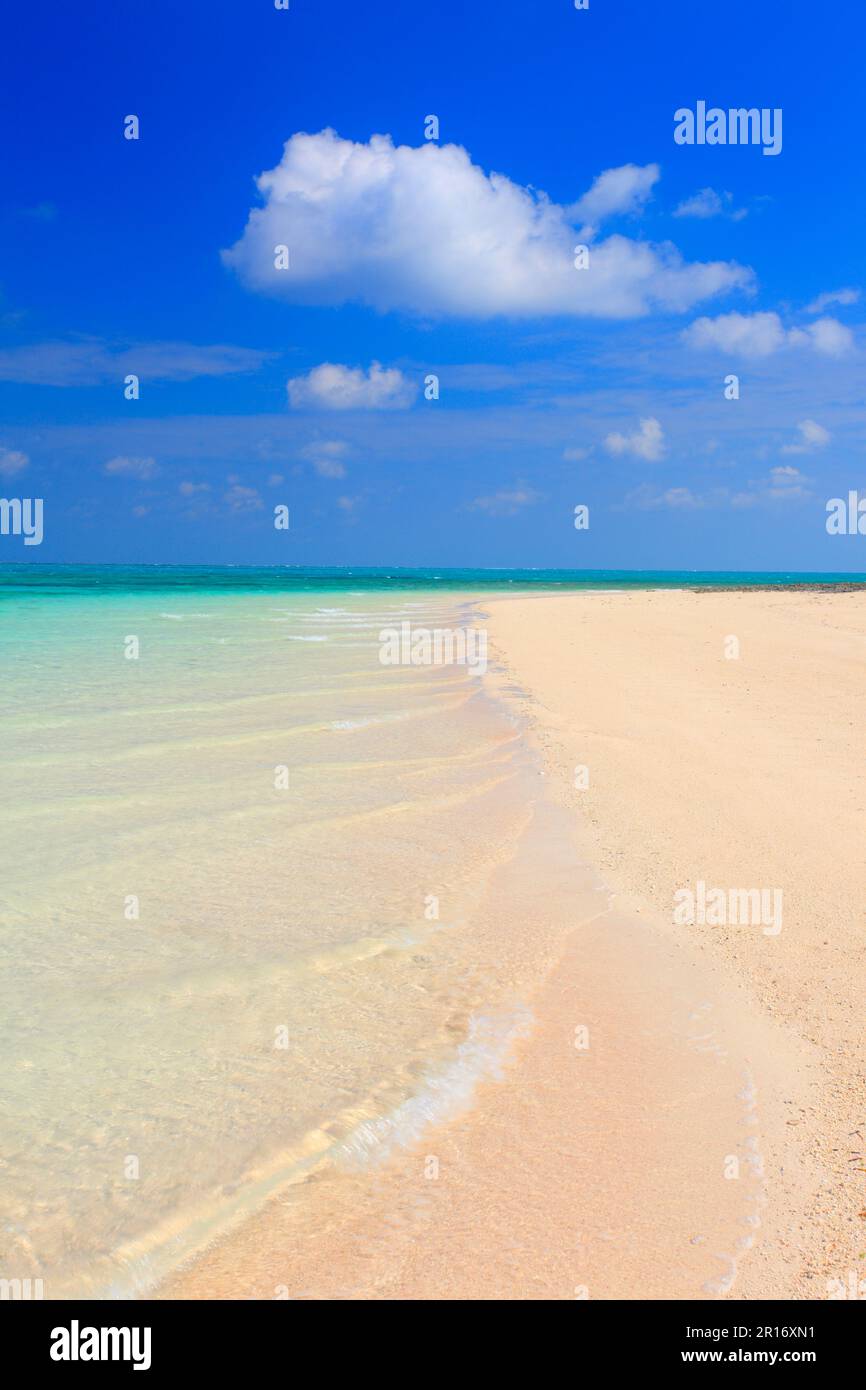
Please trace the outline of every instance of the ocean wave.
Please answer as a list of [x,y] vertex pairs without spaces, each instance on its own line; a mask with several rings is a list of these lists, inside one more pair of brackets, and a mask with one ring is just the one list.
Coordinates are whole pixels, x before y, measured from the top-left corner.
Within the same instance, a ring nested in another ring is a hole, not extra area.
[[335,1146],[332,1158],[340,1166],[363,1167],[383,1163],[396,1148],[405,1148],[417,1142],[428,1128],[441,1124],[472,1104],[477,1086],[486,1080],[501,1080],[508,1055],[515,1043],[529,1035],[534,1019],[528,1007],[521,1006],[507,1014],[472,1015],[466,1037],[453,1060],[428,1076],[421,1090],[406,1099],[387,1115],[360,1123],[348,1137]]

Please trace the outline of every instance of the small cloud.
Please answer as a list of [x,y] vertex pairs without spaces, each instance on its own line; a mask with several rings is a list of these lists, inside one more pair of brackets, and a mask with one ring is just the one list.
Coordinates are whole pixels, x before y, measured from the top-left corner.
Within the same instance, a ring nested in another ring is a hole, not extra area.
[[585,448],[577,447],[567,448],[563,451],[562,458],[567,461],[572,462],[578,462],[589,456],[590,450]]
[[108,461],[104,467],[104,473],[111,476],[129,477],[139,480],[147,480],[155,476],[159,471],[155,459],[151,457],[140,457],[118,456]]
[[628,493],[623,501],[626,508],[636,508],[642,510],[654,510],[662,508],[681,510],[692,510],[702,508],[708,505],[707,499],[701,498],[686,487],[676,487],[660,490],[649,484],[643,484]]
[[849,306],[860,301],[860,289],[850,288],[843,288],[838,290],[820,294],[807,306],[805,312],[812,314],[821,314],[827,308],[834,304]]
[[702,317],[691,324],[684,332],[684,338],[690,346],[700,349],[714,349],[724,352],[739,353],[748,357],[765,357],[780,349],[785,343],[785,332],[778,314],[771,312],[748,314],[733,312],[713,318]]
[[614,215],[639,213],[651,196],[653,187],[660,177],[659,164],[651,164],[643,167],[631,164],[606,170],[597,176],[587,193],[568,209],[570,216],[585,223],[581,234],[590,236],[598,223]]
[[775,466],[770,471],[770,484],[771,488],[787,496],[791,495],[792,490],[801,490],[810,480],[796,468],[790,465]]
[[0,379],[23,384],[66,387],[81,387],[121,381],[130,373],[150,381],[187,381],[197,377],[212,377],[253,372],[275,354],[229,345],[197,345],[182,343],[115,344],[96,337],[78,337],[74,339],[22,344],[0,350]]
[[250,512],[262,509],[264,504],[257,489],[236,484],[229,489],[224,496],[224,500],[232,511],[238,513]]
[[210,491],[210,485],[205,482],[196,483],[189,481],[182,481],[179,486],[179,491],[182,496],[187,497],[191,497],[199,493]]
[[721,214],[723,210],[722,200],[713,188],[704,188],[689,198],[680,203],[672,214],[676,217],[712,218]]
[[663,455],[665,451],[663,430],[658,420],[653,417],[640,419],[638,430],[629,435],[613,432],[605,438],[604,445],[608,452],[614,455],[631,454],[649,461],[658,461]]
[[831,438],[830,432],[816,422],[808,419],[798,423],[797,428],[801,434],[799,443],[785,445],[780,451],[784,454],[805,454],[826,446]]
[[284,475],[277,473],[272,473],[267,480],[267,485],[270,487],[279,487],[284,481]]
[[286,386],[292,408],[334,410],[372,410],[408,408],[417,395],[418,385],[396,368],[383,368],[380,363],[374,361],[368,370],[330,363],[323,363],[304,375],[289,379]]
[[29,465],[29,456],[22,451],[0,448],[0,477],[11,478],[25,470]]
[[817,320],[801,333],[800,330],[791,330],[790,338],[793,344],[800,345],[805,342],[821,354],[836,357],[842,356],[853,348],[854,340],[851,330],[836,319],[829,317],[823,317]]
[[313,464],[314,469],[320,476],[333,479],[346,477],[347,469],[342,461],[349,452],[349,447],[345,442],[337,440],[318,440],[307,445],[300,451],[302,456]]
[[516,514],[524,507],[540,500],[542,494],[522,484],[516,484],[513,488],[500,490],[495,493],[478,497],[468,504],[470,509],[481,510],[492,516],[511,516]]
[[672,508],[681,508],[690,509],[705,505],[688,487],[674,487],[666,490],[663,496],[664,504]]
[[142,518],[150,513],[150,508],[147,506],[139,504],[132,508],[132,514],[138,518]]
[[812,495],[808,486],[811,480],[792,465],[780,465],[771,469],[768,477],[758,480],[749,480],[748,491],[736,494],[731,498],[731,505],[739,509],[751,507],[766,501],[772,502],[779,501],[788,502],[806,499]]
[[674,211],[673,217],[707,219],[719,216],[725,216],[738,222],[747,216],[747,209],[736,209],[732,208],[733,196],[730,192],[717,193],[714,189],[707,187],[681,202]]
[[331,479],[338,479],[346,477],[347,472],[345,466],[338,461],[326,458],[314,459],[314,467],[316,471],[320,476]]
[[777,313],[771,311],[743,314],[736,311],[713,318],[704,317],[697,320],[684,330],[683,337],[689,346],[703,350],[709,349],[756,358],[767,357],[783,349],[791,347],[809,347],[822,355],[841,356],[853,347],[853,336],[850,330],[836,319],[825,317],[805,327],[786,329]]

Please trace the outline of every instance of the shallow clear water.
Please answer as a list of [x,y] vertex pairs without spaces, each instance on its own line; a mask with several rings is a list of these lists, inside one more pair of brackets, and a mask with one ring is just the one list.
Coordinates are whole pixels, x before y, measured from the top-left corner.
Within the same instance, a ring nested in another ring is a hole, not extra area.
[[[412,1115],[412,1099],[472,1034],[474,1009],[501,997],[504,1020],[518,981],[471,931],[472,911],[490,867],[509,852],[526,818],[528,762],[513,722],[463,668],[382,667],[379,630],[405,619],[431,627],[466,623],[465,595],[425,591],[266,592],[75,586],[44,591],[8,589],[0,609],[2,641],[2,929],[0,1121],[0,1271],[7,1277],[43,1277],[46,1295],[124,1293],[147,1285],[219,1224],[337,1144],[355,1153],[382,1131],[382,1117]],[[138,638],[139,658],[125,657],[129,637]]]

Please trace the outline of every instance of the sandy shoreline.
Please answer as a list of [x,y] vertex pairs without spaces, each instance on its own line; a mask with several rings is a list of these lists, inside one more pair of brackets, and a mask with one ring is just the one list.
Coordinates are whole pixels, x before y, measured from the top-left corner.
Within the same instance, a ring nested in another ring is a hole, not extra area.
[[[527,723],[545,775],[522,850],[489,883],[489,914],[507,941],[566,924],[558,960],[543,958],[527,1005],[533,1024],[516,1032],[501,1074],[476,1086],[471,1106],[371,1172],[315,1173],[300,1193],[285,1193],[161,1288],[164,1297],[486,1298],[827,1297],[827,1280],[848,1278],[866,1245],[862,1030],[864,984],[862,824],[866,793],[861,749],[866,601],[862,593],[654,592],[482,599],[506,697]],[[754,925],[674,926],[673,894],[700,881],[714,887],[782,889],[785,915],[778,935]],[[614,897],[590,884],[593,865]]]
[[[860,745],[866,671],[866,595],[759,591],[596,596],[594,605],[569,597],[545,601],[543,617],[533,601],[496,606],[492,629],[508,666],[532,687],[536,708],[526,708],[552,774],[552,790],[578,813],[583,841],[622,910],[635,913],[724,967],[756,1016],[775,1022],[782,1045],[811,1058],[811,1071],[788,1069],[788,1116],[767,1138],[768,1207],[764,1235],[742,1267],[738,1290],[745,1296],[825,1297],[825,1282],[859,1267],[864,1247],[866,1112],[862,1034],[866,988],[863,912],[866,870],[862,833],[866,776]],[[784,927],[775,938],[752,926],[671,926],[676,890],[700,880],[710,885],[781,887],[784,893]],[[578,764],[589,766],[589,787],[575,790],[570,771]],[[788,1187],[795,1169],[803,1180],[796,1191]]]

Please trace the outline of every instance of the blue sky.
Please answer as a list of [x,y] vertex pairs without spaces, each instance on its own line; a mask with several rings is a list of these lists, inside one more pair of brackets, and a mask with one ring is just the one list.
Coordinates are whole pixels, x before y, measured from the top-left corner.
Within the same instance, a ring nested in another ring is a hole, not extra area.
[[[43,7],[7,20],[0,99],[4,168],[0,209],[0,488],[5,496],[44,498],[45,539],[39,548],[0,536],[0,560],[866,570],[866,537],[827,536],[825,502],[866,485],[863,462],[864,262],[863,4],[735,1],[716,7],[600,0],[577,12],[571,0],[410,3],[293,0],[285,13],[266,0]],[[783,143],[776,156],[755,145],[677,145],[674,111],[707,106],[782,109]],[[290,507],[291,530],[274,530],[274,505]],[[123,399],[126,374],[140,375],[140,400]],[[574,530],[574,505],[589,506],[589,530]],[[124,139],[126,115],[140,117],[140,139]],[[289,269],[273,267],[275,245],[289,245]],[[589,267],[573,266],[574,245],[589,246]],[[439,117],[439,141],[424,140],[427,116]],[[724,399],[727,375],[739,376],[739,400]],[[424,380],[439,377],[439,400],[425,400]]]

